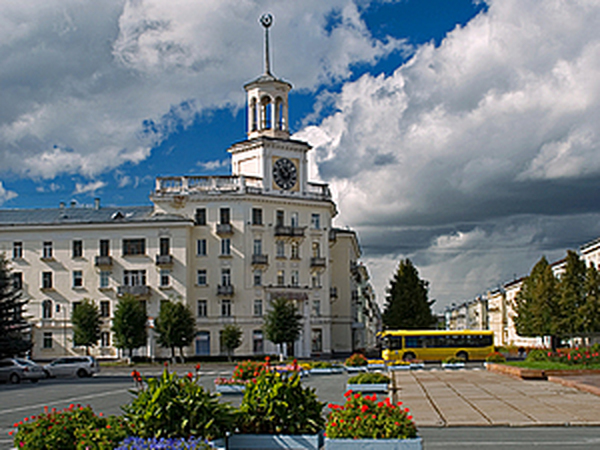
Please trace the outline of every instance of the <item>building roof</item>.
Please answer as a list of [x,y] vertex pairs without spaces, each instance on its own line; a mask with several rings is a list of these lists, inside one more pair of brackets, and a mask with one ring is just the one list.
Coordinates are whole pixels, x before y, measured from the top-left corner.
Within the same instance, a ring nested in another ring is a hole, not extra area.
[[97,208],[87,207],[69,207],[34,209],[12,209],[0,210],[0,226],[47,225],[122,223],[165,222],[190,222],[192,220],[179,215],[169,214],[154,214],[153,206],[125,206],[121,207],[101,207]]

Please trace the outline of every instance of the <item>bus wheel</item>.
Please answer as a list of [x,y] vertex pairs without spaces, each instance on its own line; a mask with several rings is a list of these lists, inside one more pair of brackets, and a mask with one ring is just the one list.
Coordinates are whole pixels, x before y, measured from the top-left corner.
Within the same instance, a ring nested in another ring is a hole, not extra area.
[[415,359],[416,357],[414,353],[410,352],[405,352],[403,356],[403,361],[411,361]]
[[456,354],[456,358],[464,360],[465,362],[468,361],[468,353],[464,351],[461,351]]

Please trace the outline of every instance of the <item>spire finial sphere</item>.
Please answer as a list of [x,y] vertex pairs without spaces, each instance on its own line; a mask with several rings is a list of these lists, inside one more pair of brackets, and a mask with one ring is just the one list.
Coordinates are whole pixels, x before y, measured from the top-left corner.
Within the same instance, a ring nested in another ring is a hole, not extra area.
[[261,16],[259,20],[263,27],[268,28],[272,25],[273,21],[273,18],[271,14],[267,13]]

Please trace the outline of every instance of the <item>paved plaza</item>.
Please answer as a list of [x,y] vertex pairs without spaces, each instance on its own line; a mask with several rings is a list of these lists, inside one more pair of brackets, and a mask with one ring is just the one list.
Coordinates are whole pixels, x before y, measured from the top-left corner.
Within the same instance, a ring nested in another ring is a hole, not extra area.
[[600,426],[600,398],[596,395],[557,383],[540,380],[526,381],[483,370],[421,370],[394,372],[393,400],[402,401],[409,407],[417,425],[421,427],[464,426],[589,426]]

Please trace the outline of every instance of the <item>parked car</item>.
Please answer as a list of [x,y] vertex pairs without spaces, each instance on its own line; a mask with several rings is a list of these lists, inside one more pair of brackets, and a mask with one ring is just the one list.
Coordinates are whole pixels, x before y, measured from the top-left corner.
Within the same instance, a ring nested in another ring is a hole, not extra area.
[[32,361],[27,360],[20,358],[6,358],[1,360],[0,361],[0,381],[9,382],[15,384],[19,383],[23,380],[28,380],[35,383],[46,376],[44,370],[38,365]]
[[97,360],[93,357],[89,356],[82,356],[80,357],[65,357],[59,358],[48,364],[43,367],[44,370],[49,377],[67,377],[71,376],[84,377],[92,376],[100,371]]

